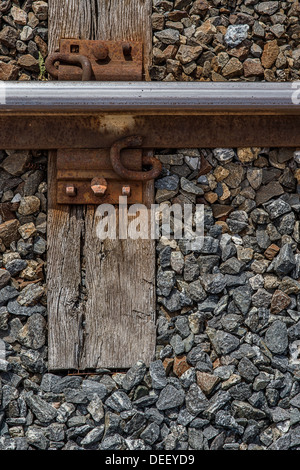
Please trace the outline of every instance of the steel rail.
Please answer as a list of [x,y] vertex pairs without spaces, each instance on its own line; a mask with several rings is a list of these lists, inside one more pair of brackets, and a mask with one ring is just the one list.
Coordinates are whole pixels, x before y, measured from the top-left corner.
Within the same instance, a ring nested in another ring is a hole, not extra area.
[[142,114],[195,113],[255,113],[300,114],[300,89],[300,82],[272,82],[157,82],[78,82],[51,81],[47,82],[0,82],[0,114],[11,113],[61,113],[80,112],[84,113],[105,112],[129,112]]
[[2,149],[83,149],[111,148],[115,142],[121,139],[137,135],[142,136],[142,148],[248,147],[300,147],[300,112],[298,83],[224,82],[218,83],[204,82],[78,82],[50,81],[52,82],[0,82],[0,140]]

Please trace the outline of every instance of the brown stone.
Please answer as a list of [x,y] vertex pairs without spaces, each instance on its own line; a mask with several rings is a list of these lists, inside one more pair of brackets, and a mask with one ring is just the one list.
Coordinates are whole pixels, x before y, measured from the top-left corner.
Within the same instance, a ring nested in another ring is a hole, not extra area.
[[197,371],[196,375],[197,377],[197,383],[198,385],[204,393],[204,394],[209,395],[217,384],[219,383],[220,379],[220,378],[211,374],[203,372]]
[[22,238],[25,240],[29,239],[31,237],[36,234],[36,228],[33,222],[30,222],[26,224],[20,226],[18,230]]
[[261,62],[263,66],[263,67],[268,69],[272,67],[272,66],[275,62],[279,54],[280,50],[276,39],[275,40],[267,42],[264,47],[263,53],[261,58]]
[[196,29],[195,36],[196,40],[202,42],[200,43],[209,44],[212,40],[217,31],[217,30],[213,23],[213,20],[209,19],[204,22],[203,23],[200,27]]
[[278,151],[278,161],[281,163],[286,162],[292,159],[294,155],[294,149],[292,148],[280,148]]
[[212,81],[216,82],[220,82],[227,81],[221,74],[217,73],[214,71],[212,71],[211,78]]
[[15,48],[16,44],[16,42],[19,36],[19,32],[14,28],[10,26],[5,26],[0,32],[0,43],[9,48]]
[[187,363],[187,361],[186,356],[177,356],[174,358],[173,371],[177,377],[179,377],[185,372],[192,367]]
[[276,290],[273,295],[271,302],[270,311],[273,314],[277,314],[286,309],[289,305],[291,301],[290,297],[285,293],[280,290]]
[[228,205],[222,204],[214,204],[212,207],[212,209],[214,217],[218,219],[219,218],[226,216],[228,216],[231,211],[232,213],[233,207]]
[[258,191],[256,197],[256,201],[257,205],[263,204],[264,203],[268,201],[274,197],[279,196],[285,192],[279,182],[275,181],[273,181],[268,184],[264,186],[261,187]]
[[272,244],[265,250],[264,255],[268,260],[271,260],[277,255],[280,250],[281,249],[277,246],[278,245]]
[[206,193],[205,194],[204,196],[207,201],[211,204],[212,204],[218,199],[218,195],[214,192],[211,191]]
[[249,167],[247,170],[247,178],[251,186],[254,190],[258,190],[262,183],[263,173],[261,168]]
[[20,237],[20,236],[18,232],[18,228],[20,225],[19,221],[16,219],[12,220],[9,220],[1,224],[0,225],[0,238],[3,242],[6,247],[10,247],[9,246],[13,241],[17,241]]
[[2,221],[6,221],[16,219],[15,211],[16,211],[18,207],[18,203],[14,203],[7,202],[3,203],[0,203],[0,216],[2,219]]
[[151,18],[152,20],[152,26],[154,30],[158,30],[159,31],[163,30],[164,26],[164,20],[165,22],[164,16],[163,14],[154,12],[156,13],[153,13]]
[[294,177],[295,177],[299,185],[300,183],[300,168],[299,168],[297,169],[296,169],[294,173]]
[[220,201],[225,201],[229,198],[231,194],[229,189],[227,185],[223,182],[221,183],[222,189],[222,194],[219,198]]
[[159,204],[172,198],[177,195],[177,191],[175,190],[176,191],[164,189],[158,189],[156,193],[155,200]]
[[11,63],[6,63],[2,61],[0,61],[0,80],[4,80],[2,81],[9,80],[16,80],[18,77],[19,69],[20,68],[15,65]]
[[5,159],[1,164],[1,168],[2,168],[9,173],[14,176],[18,176],[24,173],[25,170],[27,165],[30,160],[31,157],[29,151],[17,151],[15,152],[11,152]]
[[260,59],[246,59],[244,63],[244,73],[245,77],[252,77],[250,76],[258,77],[263,75],[264,74],[264,70],[261,63]]
[[229,230],[229,228],[226,222],[222,220],[220,220],[216,222],[216,225],[220,225],[222,228],[222,233],[227,233]]
[[229,170],[221,166],[218,166],[214,171],[214,176],[217,182],[223,181],[229,174]]
[[40,207],[40,200],[38,197],[34,196],[26,196],[21,199],[20,204],[18,211],[21,215],[30,215],[38,211]]
[[188,17],[188,15],[186,11],[178,10],[174,10],[166,13],[166,18],[167,16],[168,20],[173,21],[175,22],[180,21],[184,18]]
[[38,60],[34,58],[31,54],[24,54],[26,55],[22,55],[18,60],[18,65],[23,68],[29,71],[34,72],[39,72],[39,64]]
[[220,358],[218,358],[214,360],[213,363],[213,369],[217,369],[215,368],[222,366],[222,364]]
[[264,277],[264,288],[267,289],[276,289],[279,285],[280,282],[277,276],[275,275],[270,274],[266,274]]
[[32,8],[35,15],[40,21],[44,21],[47,20],[48,16],[48,5],[45,1],[41,0],[40,0],[33,2],[32,7]]
[[211,65],[213,71],[217,73],[221,73],[222,70],[229,60],[229,55],[225,52],[221,52],[216,56],[212,58]]
[[165,61],[165,57],[163,52],[160,48],[154,47],[152,51],[153,61],[154,64],[156,65],[163,64]]
[[11,12],[14,22],[17,24],[24,25],[22,26],[26,25],[27,21],[27,12],[22,9],[15,6],[13,6],[11,10]]
[[243,73],[243,65],[240,61],[240,60],[234,57],[232,57],[225,66],[222,71],[223,76],[226,78],[232,78],[241,76]]
[[164,60],[173,59],[175,58],[177,50],[177,47],[173,45],[168,45],[164,50],[163,52]]
[[6,270],[4,269],[0,269],[0,289],[1,289],[6,286],[9,282],[11,278],[11,277],[10,273]]
[[241,61],[245,60],[249,55],[249,53],[250,45],[245,45],[244,42],[243,43],[236,47],[231,49],[230,50],[229,52],[230,56],[234,57],[240,60]]
[[34,39],[35,43],[36,43],[41,54],[44,59],[47,56],[48,52],[48,46],[46,42],[38,35],[36,35]]
[[294,294],[299,294],[300,292],[300,282],[287,276],[286,277],[285,276],[280,284],[280,290],[287,294],[287,295]]
[[268,157],[269,155],[269,161],[273,167],[274,167],[280,170],[284,170],[286,167],[286,166],[285,162],[280,162],[278,158],[279,156],[279,154],[277,150],[272,150],[274,151],[270,151]]
[[245,170],[241,164],[229,163],[225,165],[225,169],[229,170],[229,174],[227,178],[223,181],[231,188],[236,188],[240,187],[240,185],[244,177]]
[[259,168],[263,168],[268,166],[269,162],[268,164],[268,159],[265,157],[261,155],[260,155],[256,161],[254,162],[254,166]]
[[32,29],[36,28],[36,27],[39,23],[39,21],[36,16],[35,16],[33,12],[29,12],[28,14],[28,18],[27,25],[31,27]]
[[203,155],[201,155],[200,168],[199,172],[199,176],[207,174],[212,168],[212,167],[208,161],[207,161]]
[[171,370],[173,366],[174,360],[173,358],[165,358],[163,362],[163,365],[165,369],[167,376]]
[[247,263],[253,259],[254,250],[251,248],[245,248],[241,246],[237,246],[237,257],[239,261],[245,262]]
[[196,46],[180,45],[176,58],[184,65],[196,60],[200,55],[202,52],[203,48],[200,46]]
[[202,16],[202,17],[205,16],[209,8],[209,3],[205,0],[196,0],[195,2],[194,0],[192,7],[190,11],[190,14],[194,14]]

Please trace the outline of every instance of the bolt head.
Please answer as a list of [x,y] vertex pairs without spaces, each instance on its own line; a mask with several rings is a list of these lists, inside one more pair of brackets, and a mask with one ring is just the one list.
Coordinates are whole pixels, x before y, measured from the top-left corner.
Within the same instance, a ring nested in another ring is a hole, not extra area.
[[128,185],[124,186],[122,188],[122,195],[125,196],[129,197],[131,193],[131,187]]
[[108,47],[102,44],[98,45],[95,45],[93,49],[93,53],[96,59],[99,60],[105,60],[108,58],[109,52]]
[[67,185],[65,191],[66,191],[66,195],[70,197],[75,197],[77,193],[77,191],[75,187],[76,186],[69,184],[71,185]]
[[107,189],[108,184],[105,178],[100,177],[102,178],[93,178],[92,182],[91,183],[91,188],[95,196],[103,196],[105,193]]

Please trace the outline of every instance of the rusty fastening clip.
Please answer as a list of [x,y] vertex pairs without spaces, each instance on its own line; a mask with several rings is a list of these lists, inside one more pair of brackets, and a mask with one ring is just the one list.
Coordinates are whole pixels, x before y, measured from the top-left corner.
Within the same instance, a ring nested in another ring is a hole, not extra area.
[[154,179],[160,175],[162,169],[162,165],[160,161],[154,157],[148,156],[143,156],[142,161],[144,165],[151,165],[152,169],[146,172],[140,171],[135,171],[125,168],[121,162],[120,157],[120,153],[123,148],[140,147],[142,144],[142,136],[131,136],[122,139],[113,144],[111,148],[110,155],[111,162],[114,170],[118,175],[125,179],[129,180],[142,181],[146,181]]
[[79,65],[81,66],[83,71],[82,74],[82,81],[90,81],[92,76],[92,68],[90,60],[85,56],[77,54],[67,54],[56,52],[58,53],[53,53],[48,56],[45,62],[45,67],[48,73],[54,77],[54,78],[58,79],[58,69],[54,65],[55,62],[58,61],[64,62],[68,64]]

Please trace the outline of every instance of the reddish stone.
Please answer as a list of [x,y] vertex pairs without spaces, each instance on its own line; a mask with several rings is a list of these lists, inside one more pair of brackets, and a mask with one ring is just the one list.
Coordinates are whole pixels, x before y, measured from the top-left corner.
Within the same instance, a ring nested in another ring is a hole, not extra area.
[[169,373],[172,368],[174,361],[174,359],[172,358],[165,358],[163,362],[163,365],[165,369],[167,376]]
[[244,63],[244,73],[245,77],[256,76],[261,76],[264,74],[264,70],[259,59],[246,59]]
[[164,50],[163,52],[164,60],[173,59],[175,58],[178,48],[176,46],[172,45],[168,45]]
[[209,395],[217,384],[219,383],[220,379],[220,378],[211,374],[203,372],[197,371],[196,375],[197,377],[197,383],[203,392],[207,395]]
[[10,63],[6,63],[1,61],[0,64],[0,80],[17,80],[19,72],[19,67],[18,67],[15,65]]
[[246,59],[249,55],[249,51],[250,47],[249,43],[248,45],[243,42],[243,43],[238,46],[234,48],[233,48],[229,51],[230,55],[242,61]]
[[176,375],[179,377],[187,370],[191,367],[187,362],[186,356],[176,356],[174,360],[173,371],[175,374]]
[[225,217],[225,218],[232,212],[233,208],[232,206],[220,204],[213,204],[212,207],[214,217],[218,219]]
[[222,365],[221,362],[220,358],[217,358],[213,363],[213,367],[214,369],[221,366]]
[[272,67],[272,66],[275,62],[279,54],[280,50],[276,39],[275,40],[267,42],[264,47],[263,53],[261,58],[262,66],[268,69]]
[[186,11],[176,10],[169,12],[166,15],[168,19],[168,20],[178,22],[176,21],[181,21],[181,19],[188,17],[188,15]]
[[15,211],[16,211],[19,205],[18,203],[11,203],[8,202],[4,203],[0,203],[0,217],[2,218],[3,222],[14,219],[16,219]]
[[3,242],[6,247],[10,247],[9,246],[13,241],[17,241],[20,237],[20,235],[18,231],[20,224],[18,220],[14,219],[15,220],[10,220],[0,224],[0,238]]
[[205,0],[197,0],[193,2],[192,9],[190,10],[190,14],[194,14],[199,15],[203,17],[205,16],[209,8],[209,3]]
[[268,260],[271,260],[277,255],[280,250],[281,249],[277,246],[278,245],[272,244],[265,250],[264,255]]
[[291,301],[290,297],[285,293],[280,290],[276,290],[273,295],[271,302],[270,312],[273,314],[277,314],[286,309],[289,305]]
[[203,155],[201,155],[201,160],[199,174],[198,176],[204,175],[211,171],[212,167],[209,162],[205,159]]

